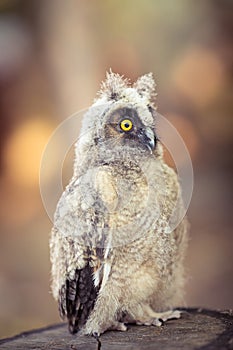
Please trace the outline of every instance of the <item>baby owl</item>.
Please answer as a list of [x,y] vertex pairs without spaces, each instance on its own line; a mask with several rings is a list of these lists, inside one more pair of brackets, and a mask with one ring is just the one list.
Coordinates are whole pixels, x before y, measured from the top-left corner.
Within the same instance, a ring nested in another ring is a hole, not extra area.
[[164,163],[162,147],[156,133],[155,83],[151,73],[140,77],[132,86],[126,79],[110,71],[103,83],[97,98],[84,116],[80,136],[75,146],[74,174],[58,203],[54,218],[54,226],[51,233],[50,246],[52,269],[52,292],[59,305],[60,314],[63,319],[67,319],[70,333],[74,333],[80,330],[82,333],[97,336],[109,329],[125,331],[127,323],[131,323],[160,326],[166,320],[180,317],[180,312],[172,309],[183,300],[182,292],[184,279],[183,263],[187,242],[187,222],[185,218],[179,220],[183,207],[180,188],[176,172]]

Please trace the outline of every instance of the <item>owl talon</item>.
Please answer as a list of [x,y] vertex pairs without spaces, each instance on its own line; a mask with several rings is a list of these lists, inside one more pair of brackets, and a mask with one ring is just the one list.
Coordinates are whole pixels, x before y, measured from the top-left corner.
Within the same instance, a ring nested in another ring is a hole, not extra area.
[[97,332],[93,332],[92,334],[95,339],[98,340],[99,340],[99,338],[100,334]]
[[113,324],[109,329],[111,330],[126,331],[127,331],[127,326],[122,322],[117,322]]
[[181,317],[181,312],[178,310],[171,310],[166,312],[158,313],[154,312],[153,315],[153,317],[145,321],[139,321],[135,323],[138,325],[153,325],[159,327],[163,326],[166,321],[172,319],[177,319]]
[[159,318],[158,321],[160,324],[159,326],[163,326],[164,324],[164,323],[163,319]]
[[90,334],[96,339],[99,344],[100,340],[100,335],[106,331],[107,330],[111,330],[124,331],[122,332],[127,331],[127,328],[125,324],[121,322],[115,321],[110,327],[106,328],[99,329],[98,331],[89,331],[87,328],[84,333],[86,334]]
[[155,326],[160,327],[164,325],[164,321],[160,319],[154,318],[156,319],[153,319],[151,324]]

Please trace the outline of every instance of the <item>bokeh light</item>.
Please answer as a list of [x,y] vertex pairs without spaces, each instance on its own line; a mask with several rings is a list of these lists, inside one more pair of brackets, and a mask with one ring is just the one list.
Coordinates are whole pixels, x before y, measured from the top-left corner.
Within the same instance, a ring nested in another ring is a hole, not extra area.
[[[40,162],[43,150],[55,126],[47,119],[40,119],[38,116],[31,118],[18,126],[15,131],[11,134],[6,143],[3,156],[3,160],[5,168],[5,175],[16,185],[30,188],[38,186],[38,181]],[[47,169],[48,173],[48,180],[49,178],[49,173],[53,169]],[[51,159],[52,164],[53,159]]]
[[181,93],[197,106],[204,106],[212,102],[218,95],[224,85],[226,77],[224,70],[224,65],[217,52],[199,47],[193,47],[186,49],[174,66],[172,79],[174,84],[174,88],[178,89]]

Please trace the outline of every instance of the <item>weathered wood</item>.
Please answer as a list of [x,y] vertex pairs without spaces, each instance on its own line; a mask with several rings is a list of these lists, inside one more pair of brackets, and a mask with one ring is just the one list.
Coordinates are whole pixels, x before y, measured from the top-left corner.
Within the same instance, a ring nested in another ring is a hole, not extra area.
[[201,350],[224,349],[233,349],[233,315],[232,311],[223,312],[197,309],[183,309],[182,319],[176,320],[170,320],[161,327],[151,327],[130,325],[127,332],[109,331],[102,335],[100,339],[101,343],[101,348],[93,337],[74,335],[73,336],[68,333],[66,325],[60,324],[41,329],[20,334],[14,337],[0,340],[0,349],[21,349],[25,350],[29,349],[40,350],[44,349],[57,350],[85,350],[96,350],[98,349],[105,350],[109,349],[114,350],[126,349],[124,350],[142,350],[162,349],[166,350],[171,349],[197,349]]

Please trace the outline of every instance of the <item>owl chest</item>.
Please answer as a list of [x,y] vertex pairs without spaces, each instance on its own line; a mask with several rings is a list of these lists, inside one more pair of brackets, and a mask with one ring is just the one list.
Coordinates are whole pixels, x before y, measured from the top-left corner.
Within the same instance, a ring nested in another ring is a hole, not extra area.
[[83,211],[96,209],[99,213],[104,211],[106,215],[110,213],[135,213],[136,211],[140,211],[140,208],[145,207],[149,192],[148,182],[146,176],[140,171],[133,169],[121,167],[106,167],[100,167],[91,172],[90,171],[78,181],[80,205]]
[[[117,171],[113,172],[114,184],[114,188],[116,192],[117,196],[117,204],[115,209],[119,213],[126,214],[124,215],[131,214],[135,214],[140,211],[143,207],[145,207],[148,196],[148,189],[149,191],[147,180],[145,175],[140,171],[129,169],[120,169]],[[108,189],[111,191],[111,188]]]

